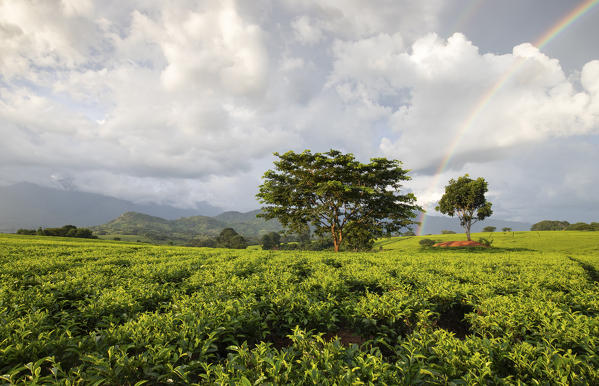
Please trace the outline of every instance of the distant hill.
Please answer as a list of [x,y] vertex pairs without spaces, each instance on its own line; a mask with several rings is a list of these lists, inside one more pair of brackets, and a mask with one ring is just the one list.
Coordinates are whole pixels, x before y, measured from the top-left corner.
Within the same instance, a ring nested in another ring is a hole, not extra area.
[[156,242],[167,241],[172,241],[176,243],[186,243],[193,239],[217,236],[223,228],[232,227],[240,234],[247,238],[256,238],[265,233],[272,231],[278,231],[282,229],[279,223],[275,220],[265,221],[256,217],[258,210],[246,213],[234,212],[225,212],[215,217],[201,216],[186,217],[175,220],[170,220],[135,212],[128,212],[105,224],[91,228],[97,235],[138,235]]
[[[258,233],[262,234],[268,232],[276,232],[283,229],[279,222],[275,219],[266,221],[263,219],[255,216],[262,211],[259,209],[248,212],[244,212],[230,211],[222,213],[213,217],[216,219],[235,229],[239,233],[243,235],[257,235]],[[257,228],[260,232],[255,232]]]
[[198,209],[182,209],[167,205],[151,204],[136,204],[132,202],[98,194],[75,191],[68,191],[39,186],[35,184],[24,182],[9,186],[0,186],[0,232],[13,232],[20,228],[55,227],[70,224],[80,227],[86,227],[105,223],[126,212],[138,212],[169,219],[174,219],[199,215],[212,216],[223,211],[204,202],[198,203]]
[[[0,232],[15,232],[18,228],[58,227],[69,224],[79,227],[91,227],[95,230],[113,234],[148,235],[151,240],[188,240],[192,237],[217,235],[224,227],[231,227],[246,237],[256,237],[266,232],[282,230],[277,220],[266,221],[256,217],[260,209],[244,213],[233,211],[224,212],[206,203],[198,203],[198,209],[182,209],[166,205],[150,204],[137,204],[124,200],[98,194],[49,188],[29,183],[20,183],[10,186],[0,186]],[[422,234],[438,234],[443,230],[463,231],[456,218],[426,215]],[[496,226],[498,231],[505,227],[511,227],[514,231],[529,230],[532,224],[494,219],[490,218],[473,226],[473,232],[481,231],[484,226]]]
[[[198,239],[217,236],[222,229],[229,227],[233,228],[246,238],[258,238],[264,233],[283,230],[280,224],[277,220],[265,221],[261,218],[255,217],[261,210],[247,212],[228,211],[212,217],[204,216],[195,216],[182,218],[175,220],[167,220],[162,218],[134,212],[128,212],[101,226],[92,227],[93,231],[101,236],[106,235],[114,236],[119,235],[137,235],[155,242],[161,242],[172,241],[179,244],[188,242],[193,239]],[[456,218],[436,216],[426,216],[422,234],[440,234],[442,230],[450,230],[460,233],[464,232]],[[495,226],[499,232],[504,227],[509,227],[516,231],[529,230],[531,225],[526,223],[488,219],[483,222],[474,225],[471,232],[480,232],[484,226]]]
[[[424,215],[426,216],[423,222],[423,228],[421,231],[421,235],[432,234],[440,234],[442,230],[449,230],[454,231],[457,233],[464,233],[464,229],[460,225],[459,220],[455,217],[453,218],[449,217]],[[502,228],[507,227],[512,228],[513,231],[527,231],[531,229],[532,224],[528,223],[503,220],[488,218],[481,222],[475,223],[472,227],[472,232],[482,232],[482,229],[487,226],[494,226],[498,229],[495,231],[501,231]]]

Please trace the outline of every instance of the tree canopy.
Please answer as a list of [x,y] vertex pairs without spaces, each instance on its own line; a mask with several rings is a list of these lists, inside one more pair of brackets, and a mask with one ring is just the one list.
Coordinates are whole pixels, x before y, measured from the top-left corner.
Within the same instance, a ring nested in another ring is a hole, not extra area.
[[222,248],[241,249],[245,249],[247,246],[247,241],[232,228],[224,228],[216,239],[216,246]]
[[471,240],[470,231],[472,224],[483,220],[492,214],[491,208],[492,204],[486,200],[485,193],[488,191],[487,182],[481,177],[474,180],[467,174],[455,180],[451,179],[445,188],[445,192],[435,210],[452,217],[456,216],[459,218],[461,226],[464,227],[468,240]]
[[37,230],[33,229],[21,229],[17,230],[17,234],[29,235],[48,236],[67,237],[84,238],[88,238],[95,239],[97,238],[90,229],[86,228],[78,228],[73,225],[64,225],[63,227],[57,228],[45,228],[39,227]]
[[332,238],[335,251],[338,251],[346,236],[345,230],[348,229],[361,240],[352,247],[362,247],[370,243],[364,241],[365,234],[370,239],[394,232],[414,223],[417,211],[422,209],[415,204],[416,198],[412,193],[400,194],[401,182],[409,180],[408,170],[402,169],[400,161],[383,158],[372,158],[369,163],[359,163],[351,153],[344,154],[335,149],[324,153],[313,153],[307,150],[301,153],[290,151],[283,154],[273,153],[279,159],[274,162],[274,170],[269,170],[263,175],[264,182],[259,188],[258,198],[264,206],[259,216],[269,219],[275,218],[291,232],[298,232],[305,229],[308,224],[312,226],[316,234],[323,236],[327,234]]
[[281,236],[279,233],[275,232],[270,232],[268,233],[263,235],[260,240],[261,245],[263,250],[266,250],[279,249],[280,246]]
[[531,225],[531,231],[543,231],[564,230],[571,224],[567,221],[549,220],[544,220]]
[[576,230],[581,231],[599,231],[599,223],[596,222],[592,222],[589,224],[583,222],[579,222],[571,224],[567,221],[548,220],[544,220],[539,222],[532,225],[531,231],[559,231],[563,230],[570,231]]

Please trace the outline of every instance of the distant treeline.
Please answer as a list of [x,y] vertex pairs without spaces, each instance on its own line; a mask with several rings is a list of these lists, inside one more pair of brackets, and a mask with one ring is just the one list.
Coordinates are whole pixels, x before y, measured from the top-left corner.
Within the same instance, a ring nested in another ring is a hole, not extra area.
[[232,228],[224,228],[216,238],[206,238],[198,240],[194,240],[188,245],[199,247],[221,248],[242,249],[246,249],[248,245],[247,240],[240,235]]
[[46,228],[44,229],[41,227],[36,230],[34,229],[18,229],[16,233],[24,235],[52,236],[65,237],[71,237],[82,238],[97,239],[98,237],[94,235],[90,229],[84,228],[78,228],[73,225],[66,225],[59,228]]
[[531,231],[554,231],[558,230],[575,231],[599,231],[599,222],[593,222],[589,223],[579,222],[571,224],[567,221],[544,220],[532,225]]
[[[270,232],[263,235],[259,240],[247,239],[238,234],[233,228],[224,228],[217,237],[213,238],[210,237],[206,238],[196,239],[185,245],[196,247],[244,249],[249,245],[253,245],[257,244],[261,245],[263,250],[310,250],[317,251],[333,249],[333,241],[327,238],[319,238],[312,240],[309,232],[299,235],[289,235],[283,236],[277,232]],[[348,244],[346,250],[364,250],[353,247]]]

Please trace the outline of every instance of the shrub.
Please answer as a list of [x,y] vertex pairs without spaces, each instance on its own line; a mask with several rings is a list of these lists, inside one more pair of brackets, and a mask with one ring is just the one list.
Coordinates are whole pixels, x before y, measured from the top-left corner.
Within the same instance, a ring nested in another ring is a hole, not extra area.
[[436,243],[434,240],[426,238],[425,238],[421,240],[420,239],[419,244],[423,247],[431,247]]
[[487,247],[490,247],[492,245],[493,241],[491,238],[491,240],[484,238],[479,238],[478,242],[483,245]]
[[456,234],[456,232],[451,230],[443,230],[442,229],[441,234]]
[[496,229],[496,227],[494,226],[487,226],[483,228],[483,232],[494,232]]
[[282,243],[284,244],[280,244],[279,249],[282,250],[297,250],[299,247],[300,246],[296,243]]
[[37,231],[34,229],[18,229],[16,233],[16,234],[27,235],[36,235]]
[[279,249],[280,246],[281,236],[279,233],[275,232],[271,232],[262,236],[262,237],[260,241],[263,250],[266,250]]

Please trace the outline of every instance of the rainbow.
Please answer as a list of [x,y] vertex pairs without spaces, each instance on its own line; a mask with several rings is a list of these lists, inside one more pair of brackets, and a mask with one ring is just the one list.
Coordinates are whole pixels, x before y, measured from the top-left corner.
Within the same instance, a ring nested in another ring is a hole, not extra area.
[[[521,66],[527,60],[524,58],[518,58],[484,94],[480,98],[464,122],[460,127],[457,134],[448,147],[436,171],[432,182],[429,186],[428,191],[432,191],[437,185],[441,174],[445,169],[450,161],[457,147],[468,130],[484,108],[488,105],[491,100]],[[548,30],[533,44],[540,50],[544,47],[577,20],[599,3],[599,0],[585,0],[573,9],[565,16],[556,23]],[[425,224],[425,215],[423,212],[417,220],[420,224],[417,230],[418,235],[422,234]]]

